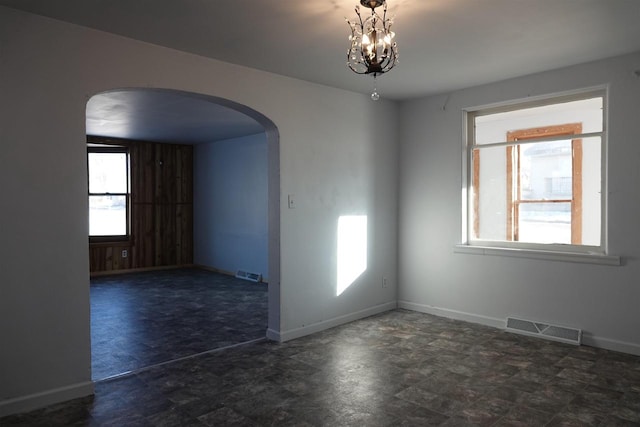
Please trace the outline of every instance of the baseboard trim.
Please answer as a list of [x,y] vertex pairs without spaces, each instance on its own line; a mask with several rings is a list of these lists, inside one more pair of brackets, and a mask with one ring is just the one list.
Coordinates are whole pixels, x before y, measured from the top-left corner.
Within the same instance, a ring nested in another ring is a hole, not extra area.
[[628,342],[621,341],[595,336],[584,331],[583,330],[582,339],[582,344],[593,347],[614,351],[631,354],[638,356],[640,356],[640,345]]
[[267,339],[272,340],[270,341],[282,342],[279,332],[270,328],[268,328],[266,332],[266,335]]
[[[505,330],[505,319],[501,319],[478,315],[464,312],[405,301],[398,301],[398,308],[401,308],[453,319],[466,321]],[[640,356],[640,345],[633,343],[621,341],[595,336],[587,332],[583,331],[582,336],[582,344],[587,346],[625,353],[636,355]]]
[[387,311],[393,310],[397,308],[396,300],[355,312],[333,318],[312,324],[289,330],[283,332],[279,332],[272,329],[267,329],[267,338],[280,342],[284,342],[322,331],[328,329],[357,320]]
[[[234,272],[229,271],[212,267],[205,265],[198,264],[194,264],[193,267],[196,268],[212,272],[229,276],[235,277],[236,273]],[[261,281],[257,283],[261,283],[268,284],[268,278],[264,277],[262,277]]]
[[190,268],[199,267],[192,264],[186,264],[182,265],[178,265],[162,266],[150,267],[127,269],[114,270],[100,271],[90,272],[90,278],[115,275],[135,273],[168,270],[184,268]]
[[199,269],[216,273],[224,275],[231,276],[235,277],[235,273],[230,271],[225,270],[200,264],[194,264],[194,267]]
[[95,394],[94,393],[94,382],[88,381],[33,394],[16,398],[0,401],[0,417],[26,412],[50,405]]
[[398,307],[401,308],[447,318],[455,319],[488,326],[500,329],[504,329],[505,325],[505,319],[501,319],[448,309],[430,306],[429,305],[413,303],[408,301],[398,301]]

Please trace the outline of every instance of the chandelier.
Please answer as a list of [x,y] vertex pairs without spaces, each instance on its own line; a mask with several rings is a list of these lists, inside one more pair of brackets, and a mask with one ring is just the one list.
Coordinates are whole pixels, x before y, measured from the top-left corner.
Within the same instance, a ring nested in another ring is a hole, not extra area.
[[[351,44],[347,54],[347,66],[357,74],[372,74],[374,78],[374,90],[370,97],[374,100],[380,99],[376,87],[376,77],[391,70],[397,64],[398,56],[397,45],[394,40],[395,34],[391,29],[393,20],[387,17],[387,7],[386,0],[360,0],[361,5],[371,9],[371,15],[363,19],[360,12],[360,6],[356,5],[355,10],[358,20],[352,21],[346,20],[352,30],[349,39]],[[383,13],[382,18],[375,10],[378,6],[383,6]]]

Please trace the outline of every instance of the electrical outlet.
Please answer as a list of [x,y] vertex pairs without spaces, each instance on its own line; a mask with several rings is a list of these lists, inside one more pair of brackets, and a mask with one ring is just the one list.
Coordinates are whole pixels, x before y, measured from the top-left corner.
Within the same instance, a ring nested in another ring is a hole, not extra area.
[[126,250],[122,250],[121,255],[122,258],[127,258],[128,256],[128,251]]
[[382,279],[382,288],[387,288],[388,282],[387,283],[387,278],[383,276]]

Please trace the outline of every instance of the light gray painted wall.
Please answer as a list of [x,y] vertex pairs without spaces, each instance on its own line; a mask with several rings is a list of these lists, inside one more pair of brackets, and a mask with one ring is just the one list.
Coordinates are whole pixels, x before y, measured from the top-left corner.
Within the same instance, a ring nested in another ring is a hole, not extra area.
[[[270,234],[270,247],[280,248],[280,259],[269,265],[269,328],[275,338],[287,339],[396,306],[397,104],[385,101],[372,103],[368,96],[335,89],[209,59],[0,7],[0,128],[1,136],[0,177],[4,195],[0,212],[3,243],[0,247],[0,370],[0,414],[90,392],[89,276],[85,131],[85,103],[96,93],[118,87],[167,88],[210,95],[237,102],[265,115],[278,127],[279,147],[269,147],[269,157],[275,156],[280,170],[270,170],[270,221],[269,230],[281,228],[274,238]],[[369,268],[345,293],[336,298],[336,227],[340,214],[367,214],[369,227]],[[287,209],[286,194],[296,194],[297,209]],[[381,286],[382,275],[389,277],[387,289]],[[279,277],[274,283],[274,265]]]
[[[640,79],[633,74],[640,66],[640,53],[463,90],[449,94],[404,102],[401,107],[399,234],[399,299],[402,306],[500,326],[508,315],[584,329],[585,342],[640,354],[640,261],[638,239],[640,211],[640,169],[638,165],[640,158]],[[624,257],[620,267],[455,253],[452,248],[461,240],[463,109],[512,100],[590,87],[609,84],[609,130],[608,209],[609,253]]]
[[261,274],[266,280],[268,277],[268,229],[267,142],[265,133],[246,137],[196,145],[194,156],[194,262],[198,264],[234,273],[238,269]]

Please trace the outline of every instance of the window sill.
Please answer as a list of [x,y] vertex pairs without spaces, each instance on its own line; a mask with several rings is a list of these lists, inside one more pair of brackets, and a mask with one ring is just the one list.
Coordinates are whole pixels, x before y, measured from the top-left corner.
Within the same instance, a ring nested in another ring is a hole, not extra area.
[[454,253],[481,255],[498,256],[512,257],[556,261],[596,264],[600,265],[621,266],[621,257],[601,254],[550,251],[531,249],[507,248],[500,247],[480,246],[476,246],[461,244],[454,245]]
[[124,247],[127,246],[131,246],[131,240],[129,236],[94,236],[89,238],[89,244],[91,247],[108,246],[120,246]]

